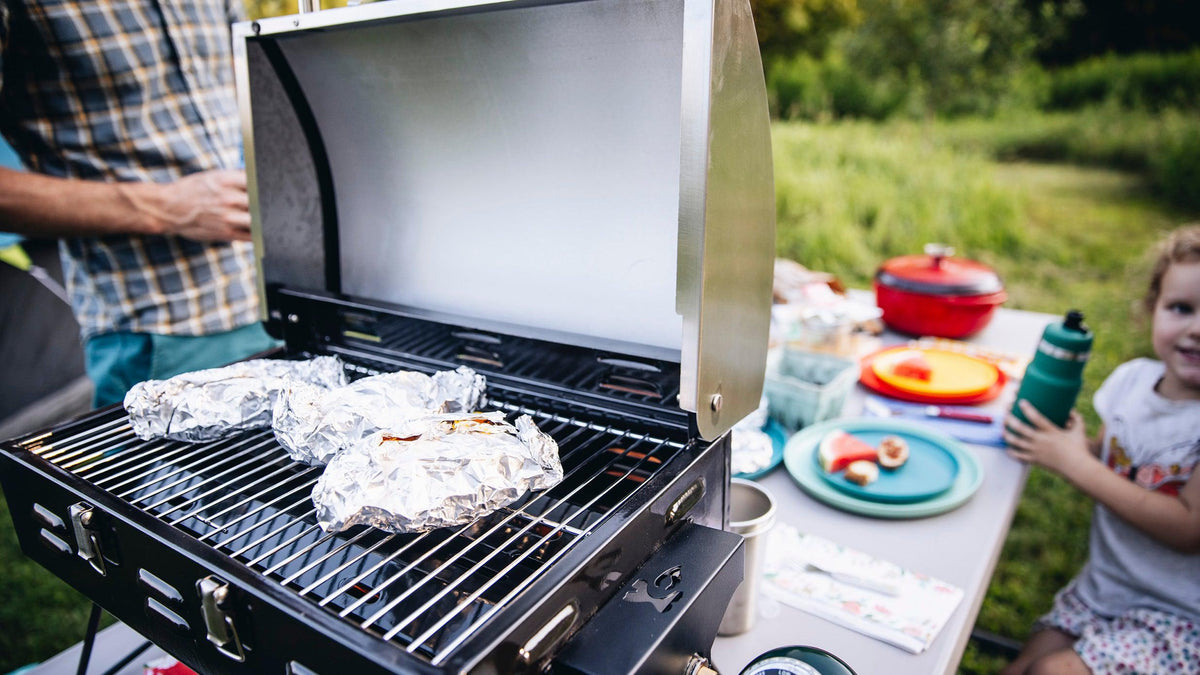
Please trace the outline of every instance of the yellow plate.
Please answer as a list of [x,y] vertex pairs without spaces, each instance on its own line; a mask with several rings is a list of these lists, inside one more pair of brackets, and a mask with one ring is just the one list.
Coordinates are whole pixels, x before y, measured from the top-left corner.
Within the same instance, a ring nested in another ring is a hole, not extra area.
[[[892,387],[908,392],[931,396],[963,396],[976,394],[987,390],[997,382],[1000,374],[995,366],[983,360],[963,354],[940,350],[901,347],[879,353],[872,362],[872,369],[879,379]],[[931,376],[929,381],[898,375],[893,371],[898,363],[915,356],[922,356],[930,364]]]

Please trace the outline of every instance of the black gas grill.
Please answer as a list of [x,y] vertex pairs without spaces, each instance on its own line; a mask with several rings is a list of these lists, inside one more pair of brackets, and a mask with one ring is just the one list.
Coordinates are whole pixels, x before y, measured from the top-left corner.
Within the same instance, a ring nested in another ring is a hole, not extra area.
[[[257,673],[294,663],[316,672],[330,672],[346,659],[344,655],[300,657],[294,649],[303,644],[305,627],[294,625],[290,638],[267,648],[258,632],[253,591],[269,591],[260,602],[280,593],[339,624],[336,633],[359,629],[415,657],[416,663],[452,670],[463,669],[522,619],[537,624],[548,617],[521,617],[541,597],[561,597],[571,625],[601,604],[667,535],[698,522],[719,529],[724,508],[721,487],[727,479],[724,447],[690,440],[686,428],[611,414],[600,416],[588,407],[491,387],[491,408],[530,416],[558,442],[566,476],[560,484],[467,525],[419,534],[394,535],[364,526],[329,535],[317,526],[310,493],[322,469],[293,462],[268,430],[202,444],[136,438],[122,409],[108,409],[83,420],[7,446],[4,486],[23,542],[37,542],[27,552],[175,654],[175,634],[194,644],[203,636],[225,659],[193,662],[221,669],[244,663]],[[239,574],[256,575],[254,586],[217,610],[213,596]],[[708,610],[721,607],[740,577],[732,564]],[[187,557],[216,558],[221,564],[198,573]],[[379,372],[364,361],[348,367],[357,376]],[[736,538],[718,541],[727,560],[737,546]],[[677,493],[674,503],[664,505],[661,498]]]
[[[461,527],[397,536],[363,526],[328,535],[318,527],[310,493],[322,469],[292,462],[267,430],[202,444],[137,439],[119,406],[2,445],[0,474],[23,551],[181,660],[202,672],[690,672],[703,665],[728,599],[741,577],[740,538],[725,532],[729,426],[757,405],[761,386],[773,244],[769,140],[761,69],[748,4],[731,0],[584,0],[579,2],[383,3],[238,25],[234,42],[267,329],[286,343],[277,358],[341,357],[351,378],[402,369],[430,372],[468,365],[487,377],[488,409],[529,416],[558,442],[566,477],[560,484]],[[465,206],[416,192],[425,171],[461,175]],[[547,125],[543,109],[575,111],[582,120],[608,104],[614,122],[578,132]],[[492,180],[529,192],[477,208]],[[556,155],[573,132],[596,149],[595,156]],[[628,161],[666,167],[643,181],[624,177]],[[589,205],[551,238],[555,217],[583,202]],[[423,249],[401,247],[425,236],[445,243]],[[375,147],[396,135],[397,161]],[[463,110],[486,99],[489,116]],[[550,193],[533,183],[566,178]],[[672,217],[646,217],[666,204]]]

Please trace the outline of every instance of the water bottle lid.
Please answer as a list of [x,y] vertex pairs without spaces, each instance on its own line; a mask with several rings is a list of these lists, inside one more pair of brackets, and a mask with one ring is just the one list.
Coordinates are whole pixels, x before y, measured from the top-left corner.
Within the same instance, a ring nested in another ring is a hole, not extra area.
[[1084,316],[1081,310],[1071,309],[1066,314],[1064,320],[1064,328],[1080,332],[1088,332],[1088,328],[1083,324]]
[[[1047,346],[1076,353],[1070,360],[1082,360],[1086,358],[1093,341],[1093,334],[1083,322],[1083,312],[1073,309],[1065,314],[1064,320],[1060,323],[1054,323],[1048,326],[1043,335],[1043,341]],[[1058,353],[1053,349],[1044,349],[1038,349],[1053,354]],[[1063,358],[1062,355],[1055,358]]]

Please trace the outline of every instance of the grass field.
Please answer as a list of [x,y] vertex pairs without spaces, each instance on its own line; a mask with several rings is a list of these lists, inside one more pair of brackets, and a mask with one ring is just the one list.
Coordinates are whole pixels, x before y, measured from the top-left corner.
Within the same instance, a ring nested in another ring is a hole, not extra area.
[[[1092,429],[1096,423],[1089,397],[1119,362],[1150,353],[1146,328],[1135,321],[1130,307],[1143,291],[1145,250],[1163,232],[1200,215],[1170,210],[1156,199],[1147,182],[1135,174],[1063,165],[996,162],[999,131],[963,124],[776,124],[774,134],[778,216],[778,253],[813,268],[835,273],[849,285],[866,287],[877,265],[890,256],[918,252],[925,242],[942,241],[954,245],[961,255],[984,261],[998,269],[1010,293],[1009,307],[1059,313],[1074,306],[1083,309],[1098,336],[1080,405]],[[1049,607],[1052,595],[1083,563],[1091,504],[1059,479],[1036,469],[1032,474],[979,618],[978,627],[1022,640],[1035,617]],[[80,639],[88,611],[86,600],[19,554],[5,505],[0,504],[0,661],[0,673],[49,656]],[[961,672],[993,673],[1003,662],[969,647]]]

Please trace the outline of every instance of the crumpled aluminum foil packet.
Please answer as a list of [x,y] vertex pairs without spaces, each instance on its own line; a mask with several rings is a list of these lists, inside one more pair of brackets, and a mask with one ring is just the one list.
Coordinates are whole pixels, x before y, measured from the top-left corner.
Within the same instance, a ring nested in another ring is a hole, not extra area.
[[359,442],[376,432],[395,427],[411,419],[444,413],[473,412],[484,405],[486,379],[468,367],[462,366],[453,371],[442,371],[430,376],[415,371],[401,371],[365,377],[346,386],[334,389],[297,385],[287,389],[275,410],[272,422],[276,438],[292,459],[309,464],[325,464],[341,450]]
[[538,428],[529,415],[521,415],[510,425],[501,412],[442,415],[410,420],[359,442],[333,458],[311,493],[320,526],[329,533],[363,523],[393,533],[410,533],[466,523],[514,502],[528,491],[548,490],[564,478],[557,443]]
[[732,432],[731,447],[731,470],[733,474],[753,474],[768,468],[772,462],[774,454],[774,448],[772,440],[769,435],[760,430],[748,428],[740,428],[735,426]]
[[760,399],[760,403],[757,409],[735,424],[731,432],[731,470],[733,474],[752,474],[770,467],[774,455],[773,439],[762,430],[768,420],[768,400],[765,396]]
[[297,384],[320,389],[343,386],[347,381],[342,362],[335,356],[319,356],[308,360],[257,359],[235,363],[227,366],[185,373],[163,380],[148,380],[137,384],[125,395],[124,404],[135,434],[144,441],[159,438],[195,442],[216,440],[240,431],[270,427],[274,409],[284,390]]

